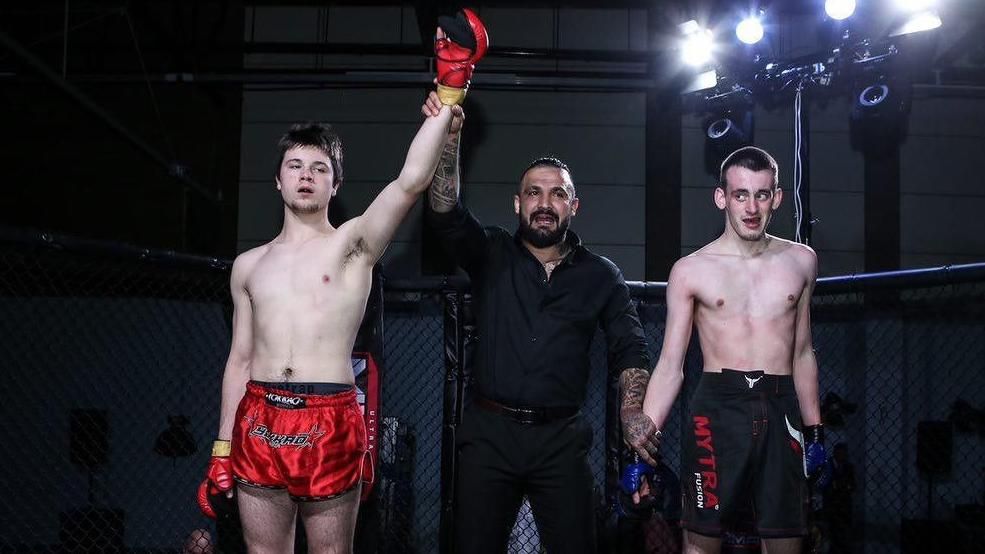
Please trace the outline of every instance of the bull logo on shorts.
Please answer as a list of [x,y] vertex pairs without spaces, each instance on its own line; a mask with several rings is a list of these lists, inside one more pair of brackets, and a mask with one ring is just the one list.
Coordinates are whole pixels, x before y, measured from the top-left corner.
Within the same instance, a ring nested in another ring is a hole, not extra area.
[[255,437],[263,442],[267,443],[270,448],[295,447],[299,450],[306,447],[311,448],[316,440],[323,436],[325,432],[318,429],[317,425],[313,425],[309,431],[304,433],[290,434],[280,434],[272,432],[266,425],[262,424],[256,424],[250,432],[250,436]]

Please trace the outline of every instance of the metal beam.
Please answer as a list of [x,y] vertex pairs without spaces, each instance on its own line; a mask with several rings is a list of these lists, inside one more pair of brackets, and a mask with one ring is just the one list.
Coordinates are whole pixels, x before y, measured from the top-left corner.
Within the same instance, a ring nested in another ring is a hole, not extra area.
[[130,130],[115,117],[93,101],[84,93],[46,65],[43,61],[28,50],[6,33],[0,31],[0,44],[8,49],[13,55],[38,73],[45,80],[51,83],[81,105],[83,109],[100,119],[115,132],[149,158],[167,171],[169,175],[190,189],[198,193],[211,202],[218,204],[220,199],[218,194],[186,175],[181,174],[173,160],[169,160],[156,149]]
[[[253,71],[247,70],[243,72],[213,73],[181,73],[145,75],[140,74],[110,75],[74,75],[73,81],[87,83],[182,83],[202,85],[232,85],[281,86],[286,88],[341,87],[381,87],[406,88],[429,87],[434,77],[433,73],[417,71],[365,71],[361,70],[329,72],[323,70],[301,71]],[[475,88],[504,90],[509,89],[628,90],[640,90],[665,87],[666,83],[643,75],[601,74],[597,72],[502,72],[492,73],[488,71],[473,78],[471,86]]]

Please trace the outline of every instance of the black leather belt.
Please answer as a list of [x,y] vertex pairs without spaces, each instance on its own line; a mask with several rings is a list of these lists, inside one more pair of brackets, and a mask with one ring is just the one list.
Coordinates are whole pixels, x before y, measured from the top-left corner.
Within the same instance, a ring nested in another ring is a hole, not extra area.
[[575,406],[559,407],[523,407],[523,408],[507,406],[486,398],[476,395],[475,402],[477,406],[487,411],[505,416],[519,423],[528,424],[540,424],[571,417],[579,413],[579,408]]

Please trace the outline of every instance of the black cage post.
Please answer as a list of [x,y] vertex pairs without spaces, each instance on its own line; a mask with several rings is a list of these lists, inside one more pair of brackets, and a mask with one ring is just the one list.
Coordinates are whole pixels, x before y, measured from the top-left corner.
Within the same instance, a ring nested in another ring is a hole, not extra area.
[[443,398],[443,412],[441,458],[441,505],[439,550],[443,553],[453,552],[452,544],[455,512],[454,507],[456,467],[456,435],[457,427],[462,418],[464,389],[464,343],[463,294],[461,290],[446,290],[441,293],[444,301],[444,352],[445,372]]

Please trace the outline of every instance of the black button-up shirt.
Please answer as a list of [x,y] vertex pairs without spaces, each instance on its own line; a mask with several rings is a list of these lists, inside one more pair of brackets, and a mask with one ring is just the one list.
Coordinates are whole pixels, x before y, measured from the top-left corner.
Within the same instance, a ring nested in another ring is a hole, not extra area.
[[478,338],[473,370],[473,388],[479,395],[515,407],[544,407],[581,406],[585,398],[590,366],[589,352],[595,331],[601,326],[607,341],[609,371],[616,373],[628,368],[649,368],[643,329],[620,270],[610,261],[587,250],[573,232],[566,233],[570,252],[548,277],[545,269],[516,236],[499,227],[483,227],[469,211],[459,205],[446,214],[427,209],[427,219],[441,239],[444,247],[471,277]]

